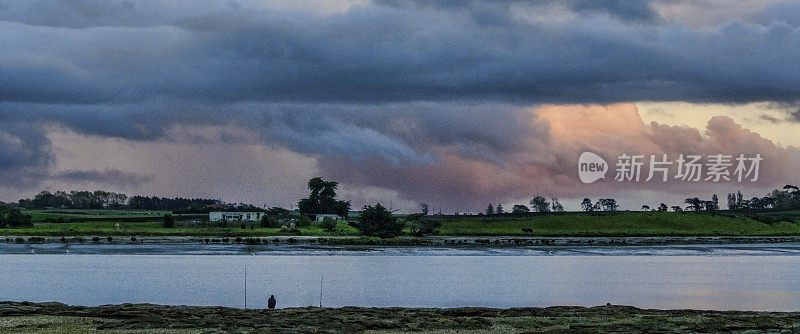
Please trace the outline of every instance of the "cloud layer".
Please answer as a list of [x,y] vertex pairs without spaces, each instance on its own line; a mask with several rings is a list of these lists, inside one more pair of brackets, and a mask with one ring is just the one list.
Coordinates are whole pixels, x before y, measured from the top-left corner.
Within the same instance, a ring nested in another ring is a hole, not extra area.
[[[356,186],[384,188],[410,200],[430,199],[460,206],[539,192],[562,196],[575,196],[574,155],[588,147],[612,154],[624,148],[660,152],[729,150],[729,145],[774,154],[772,168],[785,168],[788,152],[721,118],[711,119],[706,132],[642,122],[627,106],[579,108],[574,104],[601,105],[637,101],[674,101],[728,103],[767,101],[790,107],[800,101],[800,7],[790,1],[526,1],[273,1],[0,1],[0,136],[0,185],[17,189],[33,189],[47,179],[92,179],[113,181],[112,174],[89,168],[63,175],[46,133],[63,129],[90,138],[114,138],[136,142],[190,142],[212,129],[225,129],[209,142],[254,144],[291,151],[318,161],[318,172]],[[133,181],[128,171],[119,170],[119,180]],[[626,191],[613,186],[605,191]],[[777,177],[784,171],[770,170]]]

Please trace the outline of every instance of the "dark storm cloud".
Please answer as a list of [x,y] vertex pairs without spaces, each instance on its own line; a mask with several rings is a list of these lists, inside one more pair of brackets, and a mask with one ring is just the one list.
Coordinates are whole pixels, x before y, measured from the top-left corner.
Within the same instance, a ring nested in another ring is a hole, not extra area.
[[60,172],[52,176],[53,179],[65,182],[92,182],[123,187],[136,187],[151,180],[152,176],[120,171],[115,169],[100,170],[72,170]]
[[[490,26],[443,4],[432,6],[416,4],[354,7],[345,13],[323,16],[295,11],[279,11],[222,5],[200,8],[186,4],[150,3],[89,3],[102,9],[90,10],[71,2],[39,8],[34,4],[7,4],[1,29],[4,38],[0,45],[6,51],[0,58],[0,101],[62,103],[128,103],[162,97],[178,99],[222,101],[383,102],[473,100],[524,103],[602,103],[638,100],[677,100],[711,102],[741,102],[771,100],[792,100],[800,98],[800,65],[794,60],[800,52],[800,30],[789,22],[777,21],[761,25],[734,22],[710,29],[692,29],[677,25],[644,24],[653,14],[647,2],[572,2],[564,5],[575,17],[564,18],[565,22],[540,22],[518,12],[536,16],[546,5],[500,10]],[[114,18],[127,11],[134,12],[126,26],[117,26],[101,18]],[[51,19],[66,6],[93,13]],[[492,1],[467,3],[478,8],[507,8],[513,4]],[[631,23],[624,17],[638,18]],[[23,6],[31,10],[14,10]]]

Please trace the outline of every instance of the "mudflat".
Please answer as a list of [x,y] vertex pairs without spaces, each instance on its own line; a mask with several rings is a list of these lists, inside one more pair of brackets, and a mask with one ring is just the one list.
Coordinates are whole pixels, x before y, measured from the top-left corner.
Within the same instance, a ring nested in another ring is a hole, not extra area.
[[268,310],[260,309],[239,309],[219,307],[169,306],[145,304],[128,304],[93,307],[70,306],[58,303],[0,302],[0,332],[48,333],[97,331],[104,332],[149,333],[250,332],[295,333],[388,333],[411,332],[440,333],[477,333],[584,332],[652,332],[671,333],[694,332],[791,332],[800,329],[800,312],[766,312],[679,310],[649,310],[617,305],[590,307],[561,306],[542,308],[517,308],[507,309],[473,308],[436,309],[424,308],[319,308],[315,307]]

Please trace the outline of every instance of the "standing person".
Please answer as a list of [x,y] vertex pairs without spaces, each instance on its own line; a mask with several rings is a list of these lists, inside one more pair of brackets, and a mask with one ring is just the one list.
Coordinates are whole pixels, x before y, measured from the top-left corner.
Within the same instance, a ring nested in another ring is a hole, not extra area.
[[275,309],[276,305],[276,300],[274,296],[275,295],[271,295],[269,299],[268,300],[268,308],[271,309]]

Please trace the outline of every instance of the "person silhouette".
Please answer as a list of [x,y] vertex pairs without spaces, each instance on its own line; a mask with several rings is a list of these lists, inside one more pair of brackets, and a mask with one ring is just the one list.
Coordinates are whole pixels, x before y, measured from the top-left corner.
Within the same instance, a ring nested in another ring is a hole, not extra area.
[[275,309],[276,305],[276,300],[274,296],[275,295],[271,295],[269,299],[268,300],[268,308],[271,309]]

